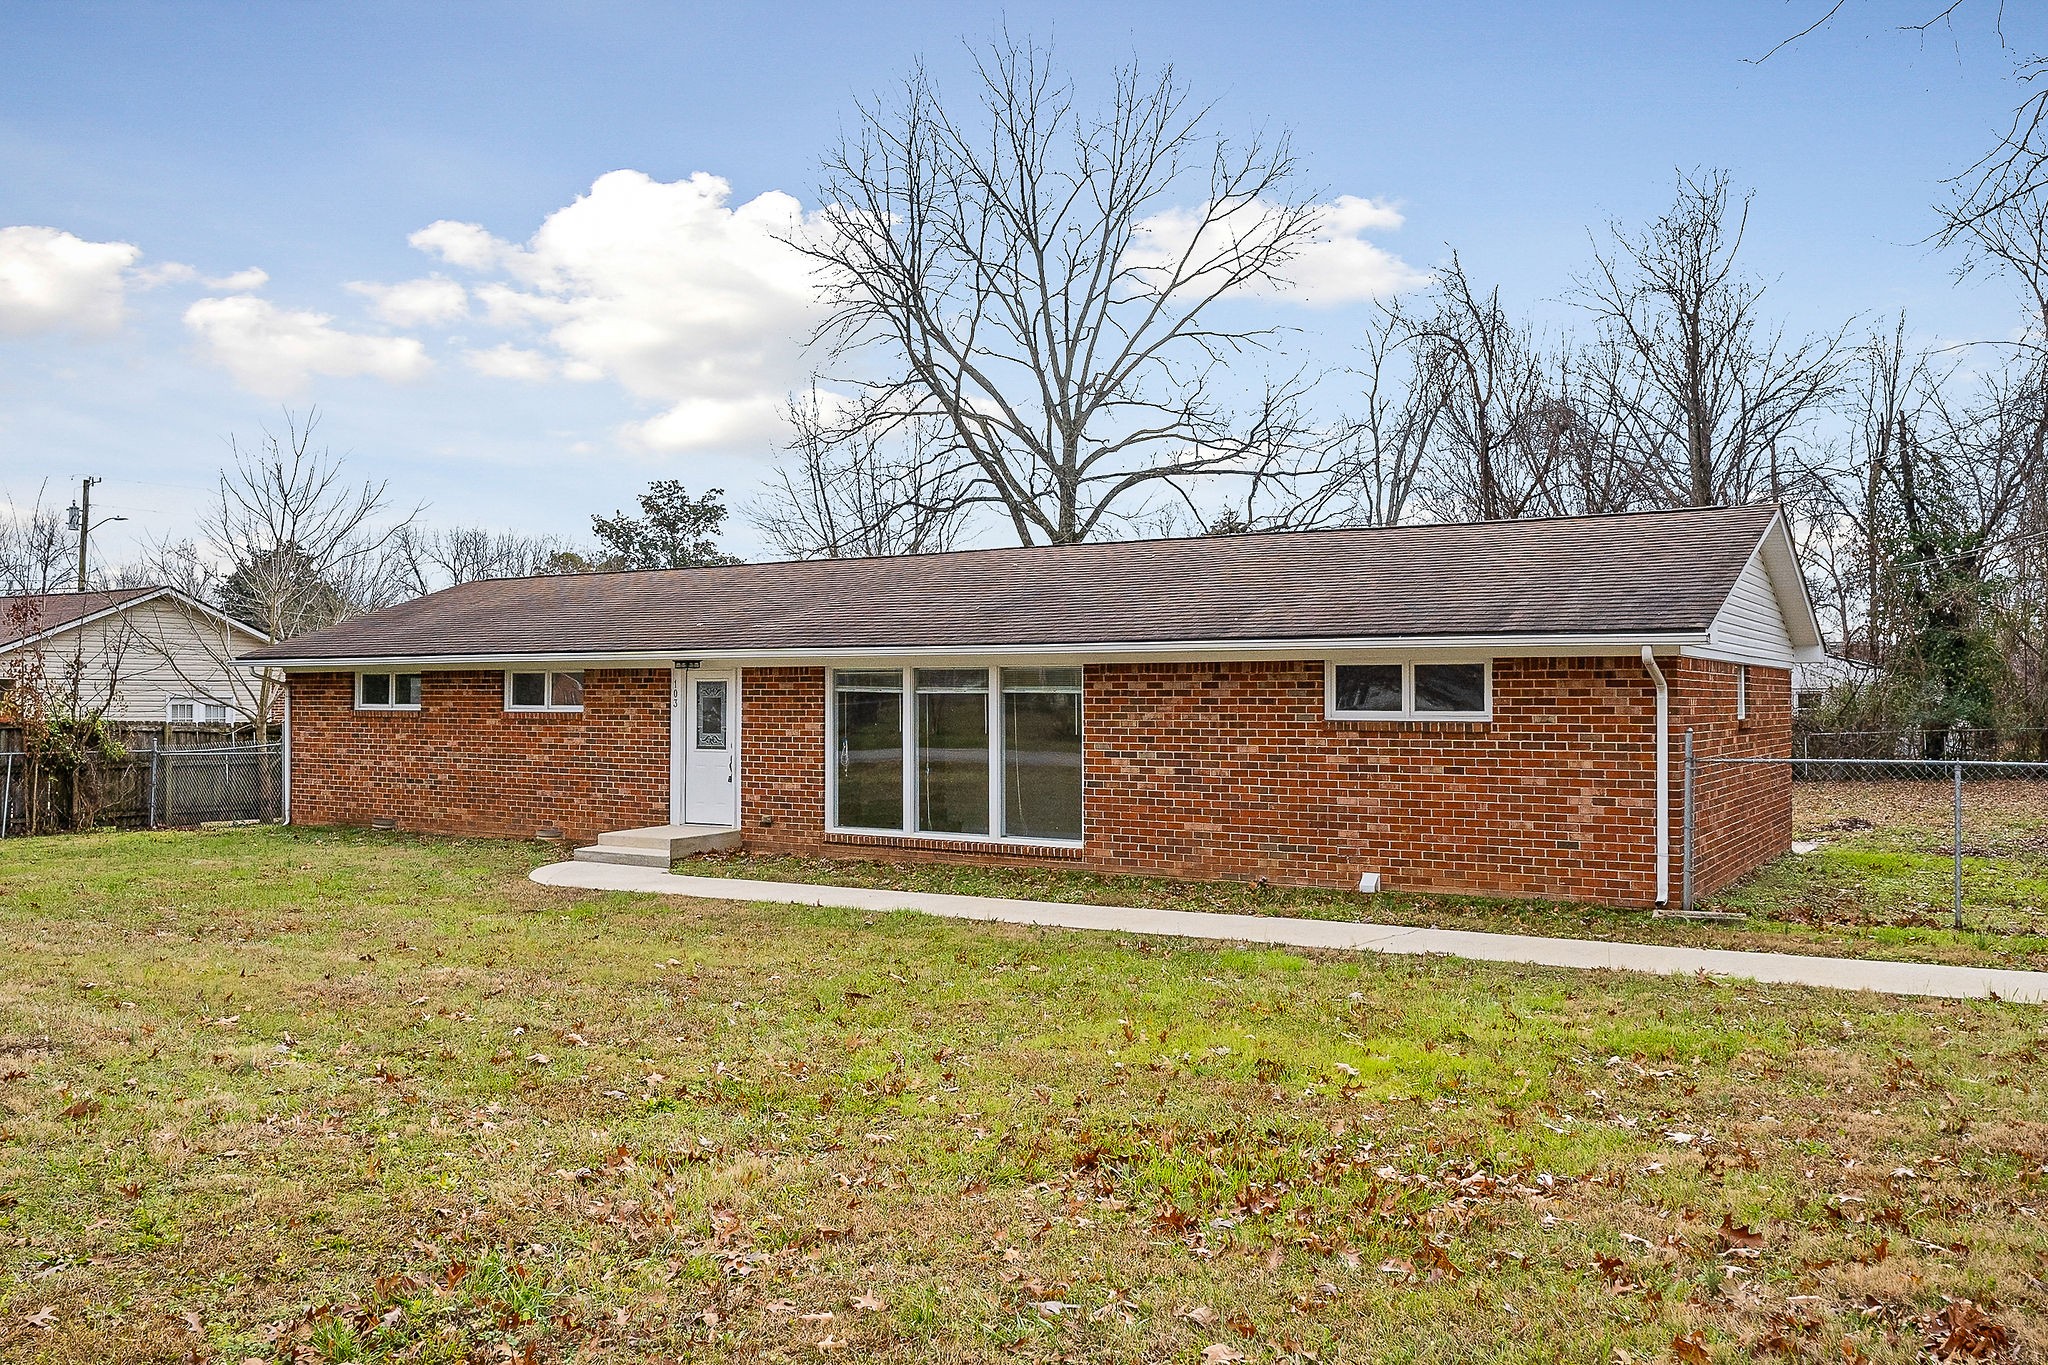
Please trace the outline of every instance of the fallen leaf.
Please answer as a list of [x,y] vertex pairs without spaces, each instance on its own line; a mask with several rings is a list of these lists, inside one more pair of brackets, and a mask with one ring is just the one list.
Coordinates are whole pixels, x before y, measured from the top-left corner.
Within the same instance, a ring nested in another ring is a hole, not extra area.
[[1684,1365],[1710,1365],[1711,1359],[1702,1330],[1695,1329],[1691,1332],[1672,1338],[1672,1351]]
[[1717,1233],[1726,1248],[1750,1250],[1765,1246],[1767,1240],[1764,1236],[1745,1226],[1733,1224],[1731,1216],[1725,1214]]

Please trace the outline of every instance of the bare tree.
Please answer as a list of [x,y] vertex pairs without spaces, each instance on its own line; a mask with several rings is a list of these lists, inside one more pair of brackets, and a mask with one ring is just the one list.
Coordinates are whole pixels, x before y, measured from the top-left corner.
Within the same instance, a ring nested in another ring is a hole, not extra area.
[[1574,293],[1601,329],[1601,340],[1623,362],[1607,372],[1614,386],[1605,396],[1607,406],[1621,415],[1614,428],[1636,446],[1632,457],[1659,506],[1701,506],[1786,497],[1793,466],[1786,453],[1833,392],[1843,365],[1842,345],[1849,323],[1835,332],[1793,342],[1764,319],[1760,307],[1766,288],[1737,267],[1748,218],[1748,197],[1732,205],[1726,172],[1680,175],[1674,206],[1638,233],[1611,226],[1611,242]]
[[951,549],[961,529],[975,485],[962,469],[943,454],[944,435],[932,418],[911,418],[885,434],[880,423],[830,418],[815,387],[804,398],[792,400],[785,413],[794,435],[767,488],[748,508],[748,516],[779,553],[796,560],[924,553]]
[[[1208,131],[1207,114],[1170,71],[1118,70],[1106,108],[1084,111],[1044,49],[1003,40],[978,59],[979,107],[972,119],[946,104],[922,67],[911,74],[896,105],[863,104],[856,129],[825,158],[821,226],[794,241],[816,264],[831,314],[818,336],[840,363],[874,363],[850,412],[862,431],[885,439],[910,422],[930,427],[931,479],[963,478],[972,486],[965,504],[995,509],[1022,543],[1083,541],[1153,510],[1152,496],[1208,477],[1277,478],[1270,456],[1252,445],[1221,366],[1260,350],[1271,331],[1224,321],[1216,304],[1282,282],[1287,265],[1317,228],[1317,210],[1294,192],[1295,162],[1285,137],[1232,142]],[[1287,406],[1284,394],[1250,400],[1267,415]]]
[[586,562],[567,541],[559,537],[477,527],[422,528],[413,523],[399,527],[392,539],[391,558],[406,595],[422,595],[455,585],[489,579],[535,576],[571,571]]
[[1557,415],[1548,359],[1530,327],[1508,316],[1495,289],[1483,291],[1474,285],[1455,252],[1426,297],[1415,305],[1389,309],[1406,323],[1406,343],[1415,350],[1420,394],[1437,405],[1426,483],[1426,499],[1437,514],[1453,521],[1510,519],[1553,510],[1564,456],[1552,430]]
[[1348,487],[1349,519],[1355,524],[1378,526],[1399,524],[1415,499],[1442,410],[1441,386],[1418,382],[1413,353],[1404,345],[1406,325],[1397,310],[1382,309],[1379,317],[1368,325],[1361,351],[1363,363],[1354,372],[1359,381],[1358,406],[1348,424],[1348,441],[1336,475]]
[[[157,555],[165,578],[192,577],[203,559],[221,576],[212,583],[214,600],[224,613],[276,641],[321,629],[404,596],[393,546],[419,512],[391,517],[384,482],[349,483],[343,459],[313,445],[319,417],[316,410],[302,416],[286,412],[282,435],[267,431],[252,445],[230,437],[230,464],[219,473],[214,502],[201,517],[199,546],[164,546]],[[270,669],[245,669],[235,662],[246,641],[224,621],[194,614],[190,620],[200,642],[196,658],[186,637],[160,638],[144,631],[143,644],[197,694],[222,703],[261,731],[278,716],[282,675]]]
[[44,483],[32,504],[24,508],[10,502],[0,509],[0,595],[51,593],[73,586],[76,543],[67,531],[61,513],[43,503],[48,487]]

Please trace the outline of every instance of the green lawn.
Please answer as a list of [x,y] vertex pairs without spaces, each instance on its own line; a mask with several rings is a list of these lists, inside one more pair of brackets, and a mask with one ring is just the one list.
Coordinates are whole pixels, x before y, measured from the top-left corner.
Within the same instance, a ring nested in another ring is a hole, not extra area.
[[1964,932],[1952,930],[1951,790],[1939,783],[1803,783],[1795,789],[1795,838],[1820,847],[1783,858],[1750,880],[1703,901],[1701,908],[1744,912],[1747,923],[1726,924],[1654,919],[1647,911],[1571,902],[1519,901],[1445,894],[1376,894],[1228,882],[1192,883],[1160,878],[1099,875],[1056,866],[996,868],[937,863],[720,854],[685,859],[676,870],[696,874],[1228,913],[1277,915],[1583,938],[2048,970],[2048,783],[1973,783],[1966,794]]
[[800,908],[547,891],[525,881],[536,847],[257,828],[8,841],[0,855],[0,1359],[30,1361],[1168,1360],[1740,1360],[1771,1353],[1824,1362],[2043,1357],[2048,1351],[2048,1124],[2040,1117],[2048,1011],[2009,1004],[1905,1001],[1705,981],[1246,950]]

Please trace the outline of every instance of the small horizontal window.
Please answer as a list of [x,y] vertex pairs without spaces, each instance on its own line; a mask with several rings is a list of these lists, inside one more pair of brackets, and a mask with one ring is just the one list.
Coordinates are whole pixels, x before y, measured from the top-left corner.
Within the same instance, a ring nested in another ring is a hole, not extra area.
[[420,703],[421,675],[417,673],[358,673],[356,703],[357,709],[386,710],[418,710]]
[[1349,664],[1332,662],[1326,666],[1326,717],[1333,719],[1489,719],[1491,710],[1491,665],[1487,662],[1414,662]]
[[581,671],[535,671],[531,672],[507,672],[505,708],[511,711],[579,712],[583,709],[584,677]]

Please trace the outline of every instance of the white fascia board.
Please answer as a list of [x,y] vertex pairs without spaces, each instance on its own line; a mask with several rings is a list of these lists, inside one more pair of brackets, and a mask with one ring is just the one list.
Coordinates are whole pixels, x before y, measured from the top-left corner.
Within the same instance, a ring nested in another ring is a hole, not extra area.
[[242,667],[280,669],[291,672],[397,669],[424,671],[522,667],[639,668],[671,666],[682,661],[758,666],[798,665],[843,667],[930,659],[1007,661],[1057,659],[1097,662],[1202,662],[1391,657],[1635,657],[1645,645],[1670,654],[1710,643],[1706,631],[1561,635],[1369,637],[1278,640],[1193,641],[900,647],[833,650],[672,650],[625,653],[498,654],[473,656],[379,656],[238,660]]

